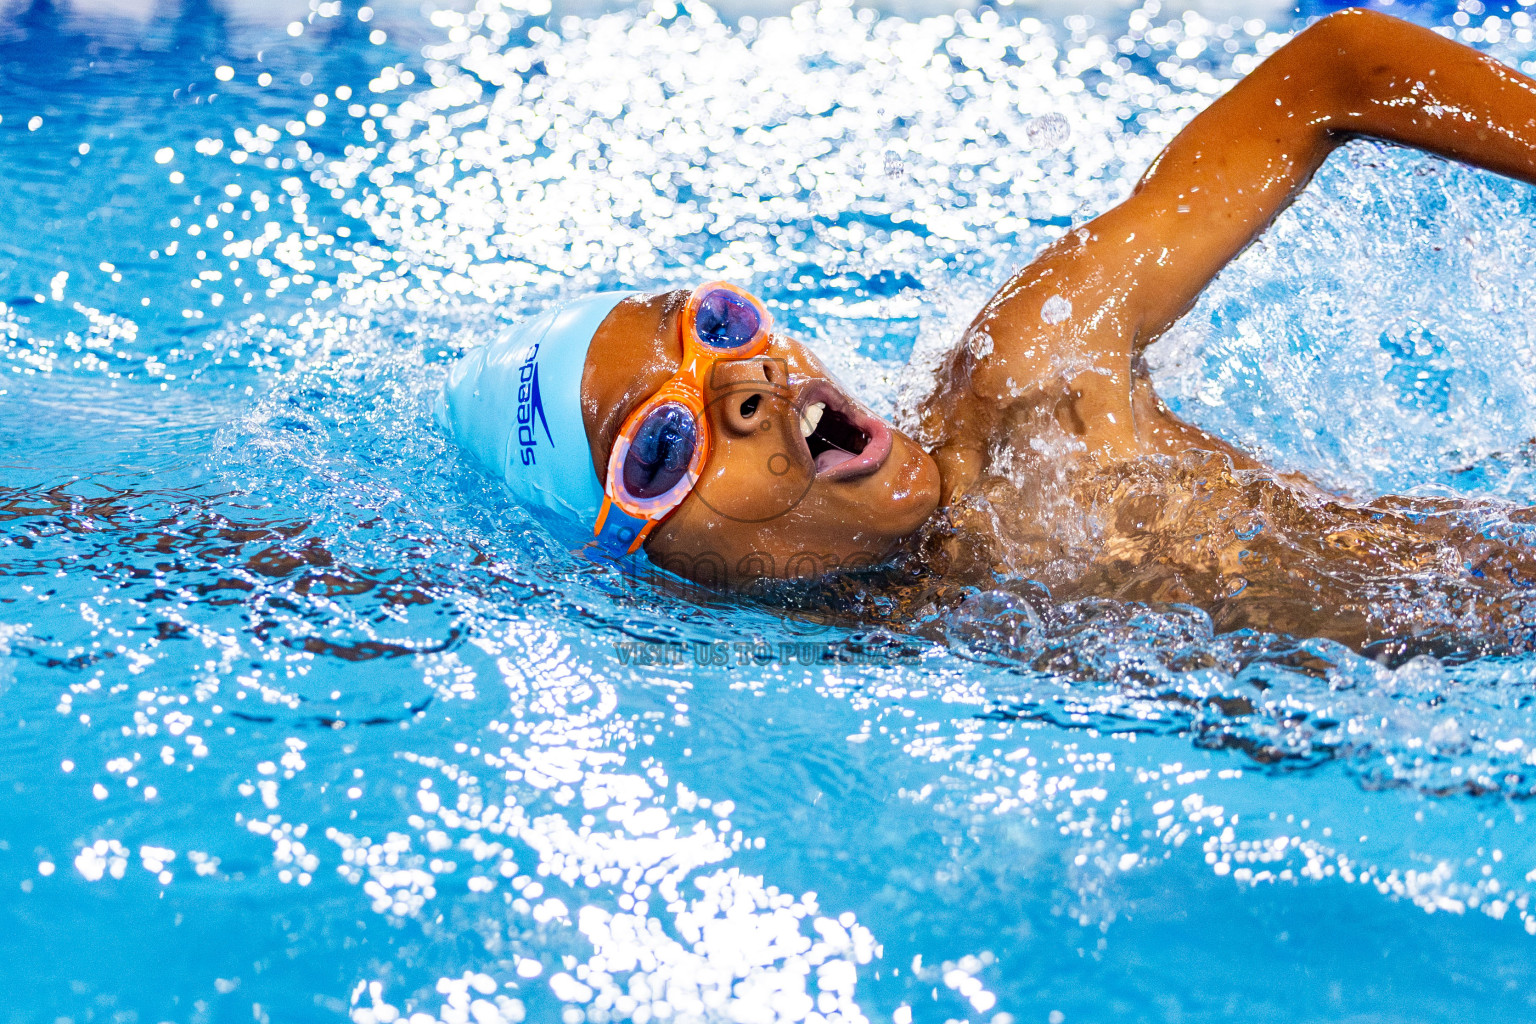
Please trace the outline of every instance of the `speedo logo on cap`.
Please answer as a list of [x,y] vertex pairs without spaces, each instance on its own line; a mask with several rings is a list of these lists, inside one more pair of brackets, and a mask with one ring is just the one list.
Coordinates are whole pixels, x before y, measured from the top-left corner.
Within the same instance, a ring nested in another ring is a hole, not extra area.
[[539,382],[537,360],[539,345],[534,344],[520,368],[517,396],[517,431],[521,463],[526,466],[536,464],[537,433],[535,423],[542,428],[550,446],[554,445],[543,406]]

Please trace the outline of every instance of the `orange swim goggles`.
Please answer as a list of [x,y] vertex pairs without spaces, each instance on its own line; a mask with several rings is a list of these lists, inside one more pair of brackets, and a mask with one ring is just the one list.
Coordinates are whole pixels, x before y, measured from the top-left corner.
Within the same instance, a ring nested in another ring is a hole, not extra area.
[[761,355],[768,346],[774,322],[762,302],[742,289],[723,282],[712,282],[695,289],[678,321],[683,356],[678,372],[624,419],[609,459],[604,500],[593,532],[598,546],[616,555],[637,552],[651,531],[678,507],[694,489],[710,453],[711,441],[702,385],[717,361],[745,359]]

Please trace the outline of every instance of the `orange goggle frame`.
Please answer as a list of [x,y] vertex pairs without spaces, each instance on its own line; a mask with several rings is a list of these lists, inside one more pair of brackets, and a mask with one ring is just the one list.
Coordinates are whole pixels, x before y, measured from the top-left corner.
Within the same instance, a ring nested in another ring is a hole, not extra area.
[[[682,353],[679,371],[624,419],[608,461],[604,498],[593,533],[599,545],[615,553],[631,554],[639,549],[651,531],[685,500],[695,487],[711,450],[711,438],[702,385],[718,361],[752,358],[762,354],[769,345],[773,325],[771,316],[761,301],[744,290],[724,282],[710,282],[693,291],[678,322]],[[683,409],[693,419],[696,441],[687,470],[673,487],[648,499],[631,494],[624,484],[624,467],[637,433],[650,416],[669,405]],[[732,299],[746,302],[758,315],[758,329],[748,340],[723,348],[705,341],[698,330],[699,312],[706,300],[724,290]]]

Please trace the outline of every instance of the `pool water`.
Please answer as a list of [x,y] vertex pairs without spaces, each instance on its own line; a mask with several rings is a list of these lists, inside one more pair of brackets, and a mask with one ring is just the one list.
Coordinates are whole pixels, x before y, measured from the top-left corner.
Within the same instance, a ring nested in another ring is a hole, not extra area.
[[[721,276],[752,287],[876,409],[899,417],[923,390],[935,353],[1035,248],[1114,202],[1180,124],[1319,9],[1188,13],[1152,1],[1137,10],[724,9],[697,4],[550,11],[548,3],[58,5],[39,0],[0,18],[0,446],[0,871],[5,1022],[606,1021],[1527,1021],[1536,1016],[1536,838],[1525,817],[1536,782],[1535,662],[1526,655],[1382,666],[1323,639],[1214,635],[1203,612],[1094,602],[1056,608],[1044,625],[983,594],[954,610],[941,639],[825,626],[754,604],[617,580],[573,558],[446,442],[429,410],[451,360],[505,323],[593,285],[671,286]],[[1535,205],[1530,189],[1406,151],[1357,141],[1334,157],[1308,192],[1154,351],[1158,386],[1181,413],[1341,489],[1536,500],[1526,441],[1536,435]],[[1536,49],[1523,8],[1393,7],[1531,71]]]

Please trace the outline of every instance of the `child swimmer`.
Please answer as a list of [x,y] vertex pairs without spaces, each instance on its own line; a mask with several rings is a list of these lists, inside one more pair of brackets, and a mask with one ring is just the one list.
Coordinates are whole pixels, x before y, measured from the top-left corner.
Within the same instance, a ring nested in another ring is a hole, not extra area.
[[1473,50],[1386,15],[1355,9],[1329,15],[1293,39],[1194,119],[1162,152],[1124,202],[1049,246],[992,297],[942,364],[933,393],[917,407],[912,437],[877,418],[842,389],[802,343],[776,332],[757,298],[722,282],[666,294],[602,293],[571,302],[466,355],[452,372],[437,414],[464,447],[499,476],[522,503],[576,529],[589,551],[614,560],[641,556],[694,581],[726,587],[899,564],[898,618],[938,592],[1026,577],[1046,584],[1058,600],[1092,596],[1203,607],[1221,632],[1240,628],[1333,638],[1358,648],[1401,653],[1412,638],[1475,637],[1508,648],[1536,624],[1521,595],[1536,575],[1536,551],[1497,536],[1536,520],[1533,510],[1406,497],[1351,502],[1294,476],[1279,476],[1239,449],[1175,417],[1154,393],[1141,353],[1193,305],[1205,285],[1292,201],[1333,149],[1356,135],[1405,144],[1536,184],[1536,82]]

